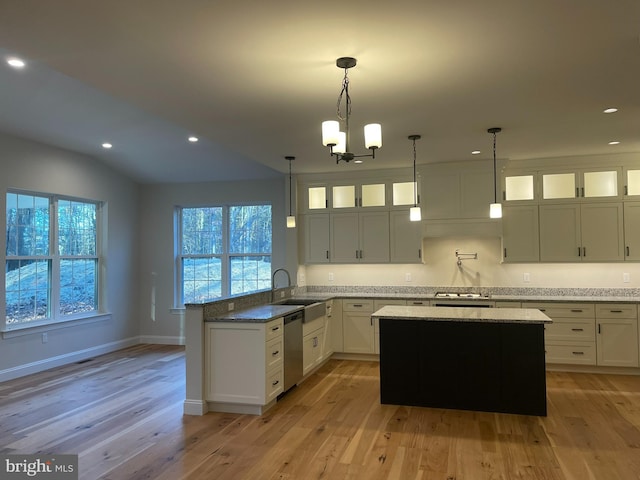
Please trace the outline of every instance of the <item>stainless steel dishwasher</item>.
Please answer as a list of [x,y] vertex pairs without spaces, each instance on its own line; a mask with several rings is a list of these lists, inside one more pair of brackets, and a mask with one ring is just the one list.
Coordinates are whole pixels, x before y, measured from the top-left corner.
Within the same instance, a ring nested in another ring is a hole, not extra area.
[[302,325],[304,317],[304,310],[300,310],[284,316],[284,393],[298,383],[303,378],[303,338]]

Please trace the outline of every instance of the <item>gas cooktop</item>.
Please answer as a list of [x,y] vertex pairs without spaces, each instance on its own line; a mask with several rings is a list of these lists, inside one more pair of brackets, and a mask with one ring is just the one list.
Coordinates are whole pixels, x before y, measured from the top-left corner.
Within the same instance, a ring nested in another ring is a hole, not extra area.
[[437,292],[434,297],[441,298],[488,298],[488,296],[477,293],[467,293],[447,292]]

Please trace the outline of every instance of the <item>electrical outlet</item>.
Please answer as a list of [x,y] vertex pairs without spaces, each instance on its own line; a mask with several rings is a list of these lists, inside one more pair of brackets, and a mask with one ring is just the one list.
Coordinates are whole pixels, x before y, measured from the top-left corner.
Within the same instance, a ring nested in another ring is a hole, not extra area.
[[44,344],[48,342],[48,333],[42,333],[42,343]]
[[524,273],[523,274],[523,282],[525,283],[529,283],[530,281],[530,273],[526,272]]
[[629,283],[630,281],[630,274],[628,273],[623,273],[623,282],[625,283]]
[[412,274],[410,273],[406,273],[405,276],[405,281],[407,282],[411,282],[412,280]]
[[233,311],[234,309],[234,304],[233,302],[229,302],[228,305],[228,311]]
[[331,271],[328,275],[328,281],[332,282],[333,280],[334,282],[334,273],[332,272]]

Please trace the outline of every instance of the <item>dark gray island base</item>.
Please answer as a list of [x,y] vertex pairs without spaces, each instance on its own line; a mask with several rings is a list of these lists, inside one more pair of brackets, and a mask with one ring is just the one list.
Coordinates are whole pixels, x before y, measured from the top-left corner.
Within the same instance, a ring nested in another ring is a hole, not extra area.
[[387,306],[374,313],[373,318],[379,318],[381,403],[545,416],[547,412],[544,339],[544,324],[552,320],[536,309],[503,309]]

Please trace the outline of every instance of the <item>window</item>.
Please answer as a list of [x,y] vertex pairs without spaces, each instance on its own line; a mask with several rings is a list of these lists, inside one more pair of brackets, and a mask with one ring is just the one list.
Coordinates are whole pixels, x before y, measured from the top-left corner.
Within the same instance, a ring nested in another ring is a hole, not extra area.
[[9,191],[6,196],[6,251],[5,282],[6,326],[11,328],[52,323],[75,318],[98,310],[98,270],[99,260],[97,243],[98,233],[98,215],[99,207],[98,203],[54,196]]
[[263,290],[271,287],[272,218],[270,205],[249,205],[247,206],[227,206],[184,208],[178,209],[179,223],[179,259],[178,304],[199,303],[213,299]]

